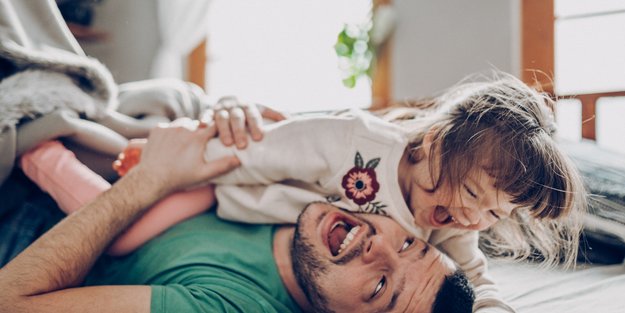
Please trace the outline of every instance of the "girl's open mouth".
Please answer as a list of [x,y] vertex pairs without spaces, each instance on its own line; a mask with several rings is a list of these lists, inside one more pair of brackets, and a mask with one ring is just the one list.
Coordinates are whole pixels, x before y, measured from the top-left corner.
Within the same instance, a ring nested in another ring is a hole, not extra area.
[[443,226],[448,224],[454,221],[454,218],[451,216],[446,208],[442,206],[436,206],[431,219],[432,224],[437,227]]

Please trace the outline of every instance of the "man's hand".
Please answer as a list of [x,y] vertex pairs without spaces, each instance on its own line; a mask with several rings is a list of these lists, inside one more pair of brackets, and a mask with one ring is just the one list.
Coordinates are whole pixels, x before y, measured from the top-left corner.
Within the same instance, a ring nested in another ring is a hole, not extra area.
[[263,137],[263,132],[262,127],[264,118],[274,121],[280,121],[286,119],[286,115],[263,105],[257,104],[251,104],[239,101],[236,97],[223,97],[218,102],[213,110],[208,110],[203,117],[202,120],[210,124],[213,120],[217,128],[217,133],[220,139],[225,146],[229,146],[235,144],[237,148],[243,149],[247,146],[248,134],[248,131],[253,141],[260,141]]
[[167,193],[203,183],[228,171],[240,165],[239,160],[233,156],[224,158],[207,163],[203,157],[207,142],[216,135],[216,125],[209,126],[184,118],[167,125],[162,125],[153,129],[150,133],[147,144],[143,148],[141,155],[141,162],[135,168],[145,173],[153,183],[158,184],[163,188],[163,192]]

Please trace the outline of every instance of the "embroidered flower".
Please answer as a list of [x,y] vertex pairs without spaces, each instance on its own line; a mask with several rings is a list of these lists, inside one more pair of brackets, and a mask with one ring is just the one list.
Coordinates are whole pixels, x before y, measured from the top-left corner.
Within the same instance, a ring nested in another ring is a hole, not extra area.
[[353,200],[357,205],[364,205],[374,200],[379,189],[379,184],[376,177],[375,168],[380,163],[380,158],[371,159],[365,166],[362,157],[359,152],[356,152],[355,161],[355,166],[346,173],[342,180],[342,186],[345,190],[345,193],[348,198]]
[[379,189],[379,185],[377,181],[375,172],[373,169],[353,167],[343,178],[342,185],[346,192],[346,196],[354,201],[356,204],[361,205],[365,204],[375,199],[376,194]]

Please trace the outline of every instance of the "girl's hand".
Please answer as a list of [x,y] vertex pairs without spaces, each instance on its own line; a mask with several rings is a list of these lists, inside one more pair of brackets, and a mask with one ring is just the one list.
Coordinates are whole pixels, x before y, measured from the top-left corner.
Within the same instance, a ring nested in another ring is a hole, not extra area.
[[254,141],[260,141],[263,137],[263,132],[262,127],[264,118],[274,121],[280,121],[286,119],[286,115],[263,105],[257,104],[251,104],[239,101],[236,97],[222,97],[217,103],[213,110],[207,110],[202,118],[203,121],[210,124],[214,122],[217,128],[217,133],[221,141],[226,147],[235,144],[237,148],[243,149],[247,146],[248,132]]
[[127,147],[118,155],[117,160],[113,162],[113,169],[117,172],[119,176],[123,176],[133,167],[139,163],[141,156],[141,152],[143,148],[147,143],[147,139],[131,139]]

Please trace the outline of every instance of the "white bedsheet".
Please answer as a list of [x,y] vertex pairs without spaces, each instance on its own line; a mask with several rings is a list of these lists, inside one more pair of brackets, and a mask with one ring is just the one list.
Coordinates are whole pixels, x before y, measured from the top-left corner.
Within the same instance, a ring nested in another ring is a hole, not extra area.
[[491,271],[498,283],[503,296],[520,313],[566,312],[571,313],[608,313],[625,312],[625,265],[595,266],[566,271],[560,269],[542,270],[531,264],[511,264],[491,262]]

